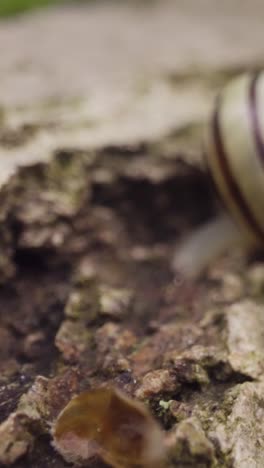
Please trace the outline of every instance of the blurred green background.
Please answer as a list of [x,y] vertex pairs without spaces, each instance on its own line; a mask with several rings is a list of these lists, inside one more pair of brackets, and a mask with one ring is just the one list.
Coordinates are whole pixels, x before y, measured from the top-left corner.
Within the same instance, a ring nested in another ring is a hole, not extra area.
[[[0,18],[3,17],[3,18],[8,17],[14,15],[20,14],[26,11],[49,5],[61,3],[80,3],[78,4],[87,3],[93,1],[99,1],[97,0],[0,0]],[[148,2],[151,0],[132,0],[133,2],[137,1],[139,4]],[[119,1],[125,1],[121,0]]]
[[27,10],[40,7],[40,6],[44,6],[49,4],[53,4],[57,3],[63,0],[0,0],[0,16],[4,17],[16,14],[22,13]]

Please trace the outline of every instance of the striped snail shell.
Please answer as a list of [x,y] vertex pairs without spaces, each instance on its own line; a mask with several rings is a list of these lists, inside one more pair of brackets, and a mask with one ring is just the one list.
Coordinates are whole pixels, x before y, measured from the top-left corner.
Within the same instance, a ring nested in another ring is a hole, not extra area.
[[205,146],[205,151],[207,163],[216,186],[226,206],[228,213],[221,215],[196,231],[186,240],[176,253],[173,263],[173,269],[186,275],[195,275],[205,268],[212,259],[233,243],[241,243],[258,246],[264,246],[264,71],[256,74],[245,74],[235,79],[223,89],[217,98],[206,129]]
[[236,79],[228,85],[218,97],[213,112],[208,129],[206,141],[206,152],[208,165],[217,187],[228,209],[244,230],[248,237],[256,244],[264,244],[264,72],[253,75],[246,74]]

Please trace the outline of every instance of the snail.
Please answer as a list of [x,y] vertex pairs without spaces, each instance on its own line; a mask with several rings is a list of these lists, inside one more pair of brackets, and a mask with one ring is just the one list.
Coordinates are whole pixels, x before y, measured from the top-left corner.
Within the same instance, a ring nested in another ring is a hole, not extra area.
[[256,247],[263,247],[264,241],[264,71],[252,74],[246,73],[234,79],[224,87],[217,97],[206,129],[204,143],[205,153],[208,169],[227,209],[226,213],[219,214],[217,218],[209,222],[190,235],[177,251],[173,261],[173,270],[187,276],[198,275],[217,256],[231,246],[239,244],[249,248]]

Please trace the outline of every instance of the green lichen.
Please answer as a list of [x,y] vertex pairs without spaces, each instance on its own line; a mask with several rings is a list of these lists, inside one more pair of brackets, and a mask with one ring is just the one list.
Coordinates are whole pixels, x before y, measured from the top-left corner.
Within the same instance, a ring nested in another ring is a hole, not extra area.
[[94,321],[98,316],[100,309],[100,303],[99,290],[98,290],[96,278],[92,276],[80,276],[76,281],[75,286],[72,292],[66,305],[65,311],[65,315],[69,318],[83,322],[88,323]]
[[67,211],[71,212],[77,210],[83,200],[84,196],[88,196],[89,187],[87,174],[85,170],[85,161],[83,156],[75,152],[64,151],[60,151],[55,155],[51,164],[46,167],[46,174],[49,193],[49,197],[53,199]]
[[163,400],[160,400],[159,402],[159,406],[165,411],[167,411],[170,407],[171,402],[172,400],[167,401]]

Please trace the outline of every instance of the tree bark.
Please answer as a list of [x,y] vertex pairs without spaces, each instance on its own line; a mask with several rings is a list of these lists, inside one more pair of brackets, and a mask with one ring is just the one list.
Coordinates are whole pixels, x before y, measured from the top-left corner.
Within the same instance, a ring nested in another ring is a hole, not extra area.
[[1,191],[0,260],[0,334],[1,340],[0,463],[17,467],[67,467],[66,461],[52,448],[51,427],[59,413],[74,394],[107,383],[144,402],[165,431],[168,449],[166,467],[260,467],[264,465],[263,430],[262,420],[264,391],[263,373],[264,351],[263,340],[264,328],[263,309],[264,267],[259,257],[247,258],[245,252],[233,250],[213,263],[201,279],[189,281],[174,277],[170,261],[179,241],[196,226],[218,213],[218,202],[204,166],[202,147],[203,127],[215,93],[230,79],[243,71],[261,68],[263,60],[263,3],[256,0],[241,6],[235,0],[220,2],[190,0],[183,2],[162,1],[122,5],[118,2],[52,10],[1,23],[0,41],[7,49],[1,53],[0,124]]

